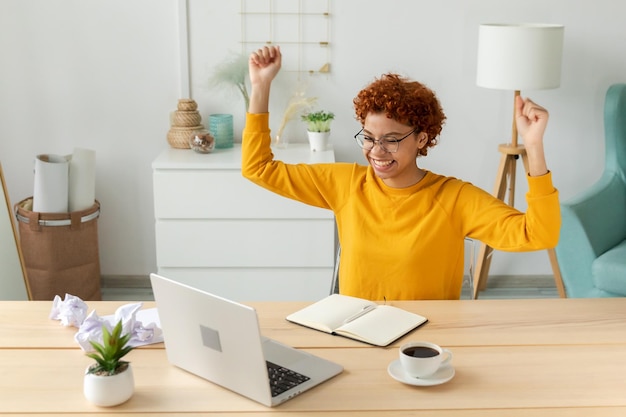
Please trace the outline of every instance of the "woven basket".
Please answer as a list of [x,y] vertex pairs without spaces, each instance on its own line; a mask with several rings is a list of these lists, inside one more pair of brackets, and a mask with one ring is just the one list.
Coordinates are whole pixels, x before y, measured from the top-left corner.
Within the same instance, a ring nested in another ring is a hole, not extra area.
[[175,111],[173,115],[172,126],[179,127],[195,127],[201,124],[201,115],[196,111]]
[[167,136],[167,140],[171,147],[175,148],[186,149],[190,149],[189,140],[193,133],[199,130],[205,130],[203,125],[199,125],[191,127],[172,127],[168,132]]
[[197,103],[192,99],[180,99],[178,102],[177,109],[180,111],[193,111],[197,110]]

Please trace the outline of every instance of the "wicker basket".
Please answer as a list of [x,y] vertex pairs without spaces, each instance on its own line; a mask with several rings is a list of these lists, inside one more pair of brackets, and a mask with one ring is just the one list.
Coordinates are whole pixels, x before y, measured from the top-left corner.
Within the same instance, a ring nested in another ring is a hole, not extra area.
[[206,129],[201,125],[190,127],[180,127],[172,126],[167,135],[167,140],[171,147],[175,148],[184,149],[190,149],[189,138],[197,131],[203,131]]
[[177,109],[180,111],[193,111],[197,110],[197,103],[192,99],[179,99]]
[[196,111],[179,111],[174,111],[172,121],[172,126],[179,127],[193,127],[197,126],[201,124],[201,115]]

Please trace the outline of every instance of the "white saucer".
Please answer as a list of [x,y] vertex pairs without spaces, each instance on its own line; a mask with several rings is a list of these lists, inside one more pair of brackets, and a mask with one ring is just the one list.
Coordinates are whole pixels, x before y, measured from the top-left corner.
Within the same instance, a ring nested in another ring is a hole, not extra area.
[[398,358],[389,364],[388,369],[389,375],[396,380],[403,383],[416,386],[431,386],[445,383],[451,380],[455,374],[455,370],[453,366],[449,365],[441,367],[439,370],[432,375],[426,378],[417,378],[406,375]]

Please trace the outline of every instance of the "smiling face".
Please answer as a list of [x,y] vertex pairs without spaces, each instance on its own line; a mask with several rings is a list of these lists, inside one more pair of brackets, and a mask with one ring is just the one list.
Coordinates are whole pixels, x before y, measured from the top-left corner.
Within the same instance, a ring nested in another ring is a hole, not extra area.
[[[427,137],[425,133],[414,132],[400,142],[398,150],[393,153],[387,152],[377,144],[370,150],[363,149],[363,154],[378,176],[387,185],[394,188],[404,188],[416,184],[424,175],[423,171],[418,168],[416,159],[420,148],[426,145]],[[389,118],[383,113],[368,113],[363,124],[363,134],[378,140],[383,136],[388,137],[392,136],[399,139],[408,134],[413,127]]]

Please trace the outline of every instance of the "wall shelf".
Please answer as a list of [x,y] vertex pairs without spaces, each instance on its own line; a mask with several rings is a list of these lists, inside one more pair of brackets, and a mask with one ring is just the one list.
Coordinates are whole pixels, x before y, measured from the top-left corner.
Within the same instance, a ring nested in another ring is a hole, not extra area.
[[241,36],[242,52],[246,54],[263,46],[276,44],[281,46],[285,53],[283,59],[283,71],[314,74],[329,73],[331,68],[330,55],[330,0],[300,0],[296,1],[274,0],[241,0],[241,24],[242,32]]

